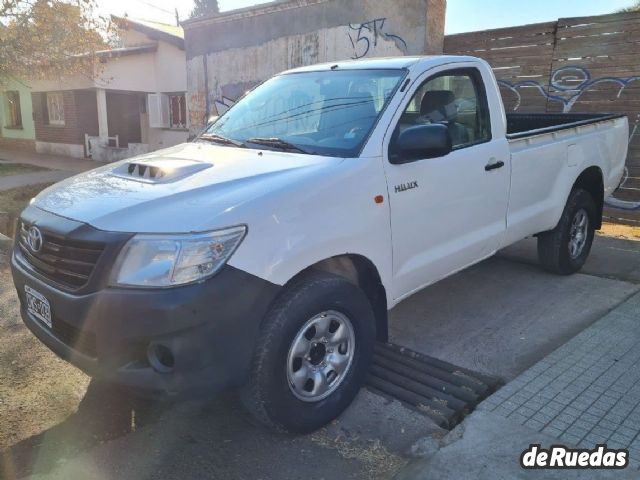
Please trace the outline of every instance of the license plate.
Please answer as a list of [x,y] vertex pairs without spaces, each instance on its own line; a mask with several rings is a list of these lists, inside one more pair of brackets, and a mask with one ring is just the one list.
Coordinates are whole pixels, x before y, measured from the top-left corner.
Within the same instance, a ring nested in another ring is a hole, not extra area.
[[25,285],[25,289],[27,304],[27,312],[50,328],[52,327],[50,304],[46,298],[40,293],[30,287]]

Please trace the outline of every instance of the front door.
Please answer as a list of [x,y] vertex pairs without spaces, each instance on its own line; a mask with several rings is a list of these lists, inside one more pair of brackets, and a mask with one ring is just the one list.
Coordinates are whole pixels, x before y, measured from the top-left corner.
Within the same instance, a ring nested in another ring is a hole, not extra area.
[[133,93],[114,92],[108,91],[106,95],[108,126],[108,132],[110,137],[118,136],[119,140],[119,147],[128,147],[129,143],[141,143],[141,136],[140,99],[139,94]]
[[[509,150],[505,138],[492,140],[488,105],[480,73],[474,67],[437,73],[417,85],[396,126],[390,141],[385,163],[390,203],[393,241],[394,299],[399,299],[495,252],[504,233],[509,189]],[[394,163],[394,142],[402,130],[415,125],[441,122],[446,125],[452,139],[453,151],[442,157],[420,159],[405,163]]]

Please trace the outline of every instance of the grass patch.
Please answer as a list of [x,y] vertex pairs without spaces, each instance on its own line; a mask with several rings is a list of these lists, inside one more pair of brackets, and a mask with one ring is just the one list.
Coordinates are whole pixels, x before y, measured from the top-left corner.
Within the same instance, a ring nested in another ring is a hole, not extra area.
[[31,173],[41,171],[46,171],[50,169],[42,167],[28,164],[12,163],[8,163],[0,162],[0,177],[12,175]]
[[640,241],[640,226],[632,226],[628,225],[605,222],[603,222],[602,229],[598,232],[600,235],[630,240]]
[[4,191],[0,191],[0,211],[7,212],[11,215],[17,216],[29,203],[29,201],[45,188],[51,185],[53,183],[46,183],[21,187]]

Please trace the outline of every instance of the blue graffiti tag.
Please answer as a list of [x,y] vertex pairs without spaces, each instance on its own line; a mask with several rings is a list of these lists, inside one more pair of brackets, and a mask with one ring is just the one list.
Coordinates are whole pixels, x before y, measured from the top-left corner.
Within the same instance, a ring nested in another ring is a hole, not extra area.
[[[546,100],[557,101],[563,103],[563,112],[569,112],[573,106],[584,92],[596,85],[602,83],[614,83],[620,86],[618,97],[622,94],[623,90],[631,83],[635,81],[640,81],[640,76],[622,77],[602,77],[595,79],[591,79],[591,75],[587,69],[579,66],[566,66],[552,72],[550,80],[550,86],[561,92],[561,94],[551,94],[540,82],[529,80],[513,83],[503,80],[498,80],[498,84],[506,88],[517,96],[517,102],[513,109],[517,111],[521,102],[521,97],[519,89],[523,87],[533,87],[537,89]],[[566,84],[571,82],[575,84]]]
[[[523,87],[532,87],[538,90],[545,99],[562,103],[564,113],[570,112],[583,93],[589,90],[593,86],[604,83],[612,83],[621,87],[616,95],[619,99],[627,86],[636,81],[640,81],[640,76],[620,77],[600,77],[593,80],[588,69],[578,66],[566,66],[552,72],[549,82],[549,87],[555,89],[558,93],[552,94],[540,82],[529,80],[513,83],[503,80],[498,80],[498,84],[516,95],[517,99],[513,111],[520,107],[522,99],[519,89]],[[611,196],[605,201],[609,207],[624,210],[640,210],[640,201],[629,201],[621,200]],[[629,139],[629,144],[639,131],[640,115],[638,115],[632,125],[632,129]],[[623,188],[629,176],[626,166],[619,188]]]
[[406,41],[398,35],[384,32],[383,30],[385,26],[386,18],[378,18],[359,24],[349,24],[348,28],[357,33],[355,40],[351,32],[347,33],[354,51],[354,55],[350,58],[355,59],[363,58],[369,53],[372,46],[376,48],[379,36],[385,39],[394,41],[405,54],[408,50]]

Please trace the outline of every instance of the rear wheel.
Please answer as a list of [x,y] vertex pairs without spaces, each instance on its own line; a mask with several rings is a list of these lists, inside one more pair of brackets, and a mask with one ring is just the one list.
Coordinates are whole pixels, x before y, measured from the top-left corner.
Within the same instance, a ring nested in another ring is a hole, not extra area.
[[538,255],[540,262],[545,269],[552,272],[565,275],[577,272],[585,263],[590,252],[595,232],[597,210],[593,198],[590,193],[585,190],[577,188],[572,191],[570,195],[558,225],[552,230],[538,235]]
[[242,391],[243,402],[250,412],[266,425],[282,430],[298,432],[309,432],[321,427],[335,418],[350,404],[363,383],[372,357],[375,338],[375,323],[373,311],[365,294],[358,287],[342,277],[324,272],[309,272],[293,283],[279,298],[266,316],[261,327],[260,339],[254,355],[250,376]]

